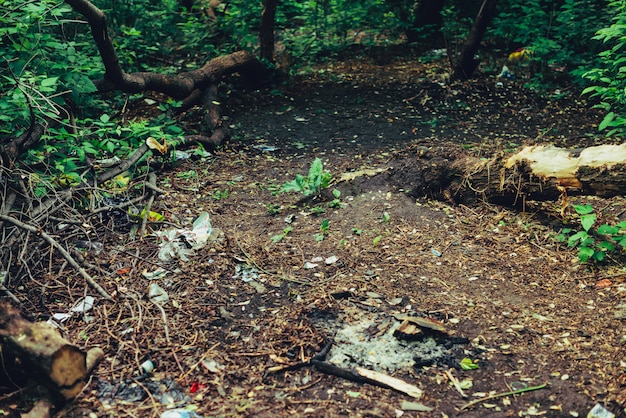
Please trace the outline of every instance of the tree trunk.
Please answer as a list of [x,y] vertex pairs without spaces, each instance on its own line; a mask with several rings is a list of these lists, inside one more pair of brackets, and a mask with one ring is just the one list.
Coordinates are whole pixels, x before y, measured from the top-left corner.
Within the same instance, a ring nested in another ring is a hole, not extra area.
[[87,381],[88,376],[99,361],[103,356],[102,350],[95,348],[85,352],[75,345],[62,338],[56,328],[46,323],[41,322],[33,323],[23,318],[17,310],[7,303],[0,303],[0,353],[2,353],[2,371],[9,374],[10,381],[16,381],[25,379],[31,379],[47,388],[53,403],[58,405],[74,397],[80,393]]
[[495,14],[497,0],[483,0],[482,4],[469,35],[464,44],[458,61],[453,69],[452,80],[465,80],[470,79],[481,61],[475,59],[475,55],[479,48],[480,44],[488,26]]
[[569,150],[547,145],[528,146],[511,156],[497,155],[487,160],[479,159],[467,155],[458,147],[447,145],[435,148],[418,147],[416,155],[395,162],[392,169],[383,174],[392,185],[409,191],[412,197],[430,196],[458,203],[468,204],[480,200],[502,205],[523,207],[527,200],[545,201],[562,199],[561,203],[565,206],[569,195],[595,195],[603,197],[610,197],[623,194],[626,189],[626,143],[619,145],[606,145],[590,147],[580,150]]
[[260,36],[260,57],[269,61],[270,62],[274,62],[274,48],[275,44],[274,33],[275,16],[278,3],[279,0],[264,0],[264,6],[261,17],[259,38]]

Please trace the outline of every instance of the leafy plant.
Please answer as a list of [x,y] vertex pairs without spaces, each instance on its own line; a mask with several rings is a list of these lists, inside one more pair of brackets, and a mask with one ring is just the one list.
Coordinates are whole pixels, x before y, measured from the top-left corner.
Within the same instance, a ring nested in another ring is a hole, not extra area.
[[319,216],[325,213],[326,211],[327,210],[323,207],[318,205],[316,206],[312,206],[314,207],[310,208],[311,213],[315,215],[315,216]]
[[327,234],[328,234],[329,228],[329,223],[328,219],[323,219],[320,225],[320,233],[315,234],[314,236],[316,241],[318,242],[323,241]]
[[340,198],[341,192],[337,189],[333,189],[332,193],[334,197],[334,199],[327,205],[331,208],[342,208],[345,204],[341,202]]
[[613,252],[619,247],[626,249],[626,220],[614,225],[604,224],[595,229],[594,227],[597,217],[592,205],[573,205],[575,210],[580,216],[580,223],[583,230],[575,231],[570,228],[564,228],[556,238],[558,241],[567,242],[568,247],[577,247],[579,260],[584,263],[591,260],[600,262],[604,260],[607,253]]
[[580,74],[593,65],[598,47],[591,38],[596,31],[606,25],[611,14],[607,12],[605,4],[592,0],[564,0],[558,4],[541,0],[529,0],[522,2],[506,2],[499,4],[499,10],[488,32],[487,38],[504,50],[503,57],[522,47],[532,53],[519,60],[514,72],[519,73],[526,72],[527,77],[525,85],[533,90],[546,91],[565,81],[581,82]]
[[266,208],[269,215],[277,215],[281,213],[283,208],[282,207],[281,205],[274,203],[270,203],[266,205]]
[[626,2],[614,0],[609,3],[616,12],[612,24],[608,27],[598,30],[593,39],[600,41],[609,48],[599,53],[600,65],[586,72],[582,76],[593,84],[583,90],[582,94],[589,94],[600,99],[600,103],[594,106],[607,112],[598,127],[600,131],[605,130],[607,136],[626,131],[626,74],[624,70],[626,63]]
[[460,367],[464,370],[474,370],[479,368],[477,361],[471,359],[466,357],[467,358],[463,358],[460,362]]
[[318,194],[330,185],[332,178],[331,174],[323,169],[323,164],[320,158],[316,158],[311,164],[307,177],[296,173],[295,179],[284,183],[280,190],[282,192],[297,192],[301,193],[306,197]]
[[229,197],[230,196],[230,192],[229,189],[224,189],[223,191],[219,189],[215,191],[214,191],[212,195],[212,198],[219,201],[219,200],[223,200]]

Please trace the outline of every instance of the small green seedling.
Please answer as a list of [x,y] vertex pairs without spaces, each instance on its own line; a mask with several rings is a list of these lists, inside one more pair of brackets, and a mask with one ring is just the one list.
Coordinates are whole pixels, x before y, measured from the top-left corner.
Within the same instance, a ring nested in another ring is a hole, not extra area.
[[333,189],[332,193],[334,197],[334,199],[329,203],[329,207],[332,208],[342,208],[345,204],[341,202],[340,198],[341,192],[337,189]]
[[325,213],[327,211],[321,206],[315,206],[311,208],[310,209],[312,214],[316,215],[314,216],[319,216]]
[[479,366],[476,361],[473,361],[472,359],[465,357],[467,358],[463,358],[460,362],[460,365],[463,370],[474,370],[479,368]]
[[314,235],[316,242],[318,242],[323,241],[329,230],[329,223],[328,219],[323,219],[320,225],[320,230],[321,232]]
[[285,228],[281,234],[275,235],[270,238],[274,243],[278,243],[279,242],[287,236],[293,229],[293,227],[291,226],[289,226]]
[[297,192],[301,193],[306,197],[317,194],[319,194],[322,189],[328,188],[332,179],[331,173],[323,169],[323,164],[320,158],[316,158],[312,163],[309,169],[308,176],[304,176],[297,173],[295,179],[284,183],[280,190],[282,192]]
[[269,215],[277,215],[281,213],[283,208],[281,205],[274,203],[270,203],[268,204],[267,204],[266,208]]
[[213,193],[212,198],[219,201],[220,200],[222,200],[228,198],[230,195],[229,189],[224,189],[223,191],[219,189]]

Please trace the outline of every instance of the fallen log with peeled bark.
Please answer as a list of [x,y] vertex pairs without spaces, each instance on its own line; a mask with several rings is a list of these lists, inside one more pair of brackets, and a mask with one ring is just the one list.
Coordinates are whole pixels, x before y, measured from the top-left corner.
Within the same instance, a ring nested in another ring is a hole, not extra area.
[[458,185],[457,192],[462,195],[469,193],[481,195],[488,201],[508,201],[514,204],[523,203],[527,200],[548,200],[562,197],[565,204],[569,195],[580,194],[610,197],[626,193],[626,144],[594,146],[582,149],[569,150],[549,145],[528,146],[508,158],[499,157],[476,163],[465,168],[463,179]]
[[[507,206],[523,206],[527,200],[541,201],[562,199],[562,204],[566,206],[568,195],[594,195],[606,198],[626,194],[626,144],[616,145],[604,145],[570,150],[548,145],[527,146],[512,155],[501,153],[486,159],[479,159],[469,155],[457,145],[443,145],[436,147],[416,146],[416,156],[402,158],[392,163],[393,167],[380,175],[395,186],[404,189],[413,197],[429,196],[446,199],[456,203],[470,203],[478,199]],[[350,181],[358,189],[358,183],[368,180]]]
[[86,352],[63,338],[54,326],[42,322],[34,323],[23,318],[19,311],[7,303],[0,303],[0,351],[3,371],[12,382],[20,382],[28,379],[47,388],[52,402],[58,405],[77,396],[86,384],[88,376],[102,358],[104,353],[100,348],[93,348]]

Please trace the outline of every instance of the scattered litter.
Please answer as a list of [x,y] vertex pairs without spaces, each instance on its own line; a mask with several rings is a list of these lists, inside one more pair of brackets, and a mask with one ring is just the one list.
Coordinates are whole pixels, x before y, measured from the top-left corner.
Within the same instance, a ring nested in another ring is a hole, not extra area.
[[165,277],[166,273],[167,275],[167,270],[164,269],[160,267],[152,272],[148,272],[147,270],[142,270],[142,275],[146,278],[150,280],[154,280]]
[[66,321],[72,317],[76,314],[82,315],[83,319],[86,323],[93,321],[96,317],[87,315],[87,313],[94,307],[95,299],[91,296],[87,296],[80,299],[71,307],[69,312],[63,313],[56,313],[47,321],[52,325],[59,325],[54,322],[61,323]]
[[103,243],[94,241],[78,240],[74,243],[77,248],[78,248],[95,253],[97,255],[101,253],[103,249]]
[[325,259],[324,261],[326,265],[330,265],[333,264],[338,261],[338,257],[333,255]]
[[284,218],[284,222],[290,224],[295,220],[296,216],[295,214],[290,214]]
[[593,408],[587,415],[587,418],[614,418],[615,414],[611,412],[606,409],[600,404],[598,402]]
[[173,156],[176,162],[178,162],[186,160],[190,158],[191,156],[191,154],[187,152],[179,150],[173,150]]
[[96,160],[93,162],[95,167],[100,168],[106,168],[111,167],[121,162],[120,158],[116,156],[113,157],[105,159]]
[[105,404],[110,405],[114,405],[119,402],[124,403],[139,403],[144,401],[149,397],[148,392],[153,400],[158,402],[163,405],[170,405],[172,406],[184,404],[190,401],[189,397],[185,395],[184,391],[180,385],[173,379],[169,378],[165,378],[160,380],[144,380],[139,383],[135,380],[131,379],[119,382],[112,382],[102,379],[97,379],[96,386],[96,393],[99,400]]
[[190,387],[189,389],[190,393],[196,393],[200,391],[204,391],[206,389],[206,385],[202,383],[195,381],[194,381]]
[[442,253],[434,248],[431,248],[430,250],[433,255],[437,257],[441,257],[442,255]]
[[[161,239],[160,249],[158,257],[161,261],[170,261],[175,258],[179,258],[183,261],[189,261],[188,257],[194,253],[194,251],[202,248],[206,246],[208,242],[212,242],[217,240],[221,233],[220,229],[211,227],[210,215],[206,212],[202,212],[193,223],[192,229],[170,229],[163,231],[158,231],[154,234]],[[185,241],[183,242],[178,239],[182,237]]]
[[259,145],[253,145],[252,147],[261,151],[262,152],[273,152],[278,150],[278,148],[274,146],[267,145],[261,144],[257,144]]
[[247,264],[237,264],[235,268],[235,273],[233,278],[241,278],[245,283],[250,282],[259,278],[259,271],[254,267]]
[[169,296],[165,290],[156,283],[153,282],[149,285],[148,290],[148,296],[151,301],[156,304],[163,304],[169,301]]
[[213,359],[203,359],[200,364],[207,370],[212,373],[217,373],[225,369],[225,366],[219,363]]
[[251,280],[247,283],[255,289],[257,293],[262,294],[266,293],[267,291],[266,287],[262,284],[254,280]]
[[160,418],[202,418],[194,411],[186,409],[179,408],[177,409],[167,410],[160,415]]
[[413,411],[428,412],[433,411],[433,408],[427,406],[421,403],[412,402],[408,401],[403,401],[401,405],[401,409],[404,411]]
[[313,269],[319,266],[318,264],[310,262],[308,262],[308,261],[304,263],[303,268],[306,269]]
[[153,361],[148,359],[141,364],[141,370],[146,374],[151,374],[155,367]]

